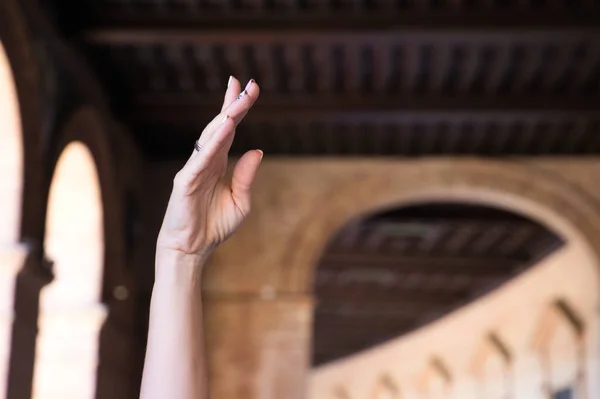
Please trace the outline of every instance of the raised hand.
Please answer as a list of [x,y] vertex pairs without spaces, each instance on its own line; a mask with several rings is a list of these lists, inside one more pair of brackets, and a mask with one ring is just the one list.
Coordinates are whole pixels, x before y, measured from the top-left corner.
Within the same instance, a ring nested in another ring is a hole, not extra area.
[[234,233],[250,211],[250,189],[257,169],[262,159],[262,150],[253,150],[245,153],[239,160],[234,168],[232,178],[226,179],[228,153],[234,138],[235,129],[258,98],[260,90],[258,85],[252,79],[242,91],[239,81],[232,77],[229,82],[221,112],[205,128],[198,141],[200,149],[194,151],[185,165],[177,174],[174,180],[174,185],[157,243],[157,251],[175,251],[188,255],[197,255],[204,256]]

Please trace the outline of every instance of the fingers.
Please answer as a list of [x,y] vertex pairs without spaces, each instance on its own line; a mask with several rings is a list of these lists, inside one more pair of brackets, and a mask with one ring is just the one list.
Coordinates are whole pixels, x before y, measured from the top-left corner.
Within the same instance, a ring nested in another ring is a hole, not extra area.
[[183,170],[186,170],[185,174],[190,176],[193,180],[201,171],[210,166],[211,162],[221,162],[221,160],[217,160],[219,153],[224,152],[226,153],[223,148],[233,135],[235,128],[235,123],[232,118],[225,116],[221,121],[212,137],[205,143],[200,152],[190,158]]
[[[230,75],[227,85],[227,90],[226,88],[224,99],[221,110],[221,114],[217,115],[205,128],[200,135],[198,142],[202,147],[210,137],[209,136],[213,133],[215,129],[214,122],[219,119],[219,117],[227,107],[228,107],[235,101],[241,90],[240,87],[240,82],[234,77]],[[191,154],[194,156],[196,151]]]
[[258,98],[260,94],[260,89],[258,84],[254,80],[250,80],[243,91],[240,92],[237,98],[224,112],[232,118],[237,126],[245,116],[254,104]]
[[239,124],[243,118],[258,98],[260,91],[258,84],[253,80],[249,81],[244,90],[238,92],[239,84],[238,80],[233,77],[229,89],[227,90],[226,97],[224,101],[224,105],[235,93],[235,97],[229,105],[208,124],[202,133],[199,140],[200,145],[204,146],[206,142],[210,140],[211,137],[219,127],[219,125],[225,116],[229,116],[234,121],[235,125]]
[[245,216],[249,213],[250,209],[251,196],[250,191],[257,170],[261,162],[263,155],[262,151],[258,150],[254,150],[247,152],[240,158],[235,166],[233,171],[231,187],[233,199],[243,216]]
[[227,86],[227,88],[224,99],[223,106],[222,104],[221,112],[225,111],[230,105],[234,102],[241,91],[241,85],[239,81],[234,76],[230,76]]

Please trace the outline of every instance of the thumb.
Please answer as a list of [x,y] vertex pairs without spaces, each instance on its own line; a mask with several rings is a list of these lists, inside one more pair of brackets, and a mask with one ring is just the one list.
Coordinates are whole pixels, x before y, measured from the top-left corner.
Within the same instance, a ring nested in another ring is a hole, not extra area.
[[250,212],[250,191],[257,169],[261,162],[264,153],[260,150],[253,150],[245,153],[238,161],[233,170],[231,188],[233,197],[237,206],[245,217]]

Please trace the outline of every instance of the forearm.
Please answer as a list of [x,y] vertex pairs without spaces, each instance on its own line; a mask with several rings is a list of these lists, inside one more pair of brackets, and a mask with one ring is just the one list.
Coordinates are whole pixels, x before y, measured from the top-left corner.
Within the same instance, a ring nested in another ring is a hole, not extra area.
[[141,392],[141,399],[204,399],[208,398],[204,344],[200,282],[200,274],[205,258],[193,255],[185,255],[179,252],[158,250],[156,257],[156,275],[151,302],[148,339]]

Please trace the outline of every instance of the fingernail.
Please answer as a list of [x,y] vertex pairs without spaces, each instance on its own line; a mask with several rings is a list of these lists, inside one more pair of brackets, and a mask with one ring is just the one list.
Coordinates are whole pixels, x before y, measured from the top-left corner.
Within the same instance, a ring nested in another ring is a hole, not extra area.
[[237,98],[238,100],[242,98],[243,97],[248,94],[246,90],[243,91],[239,94]]
[[254,79],[250,79],[250,80],[247,84],[245,88],[245,91],[247,91],[255,81]]
[[260,159],[261,161],[264,155],[263,151],[261,150],[257,150],[260,154]]
[[228,78],[227,88],[229,88],[231,84],[233,78],[234,77],[230,75],[229,80]]
[[223,124],[228,120],[229,116],[227,114],[223,119],[221,123],[221,125]]

